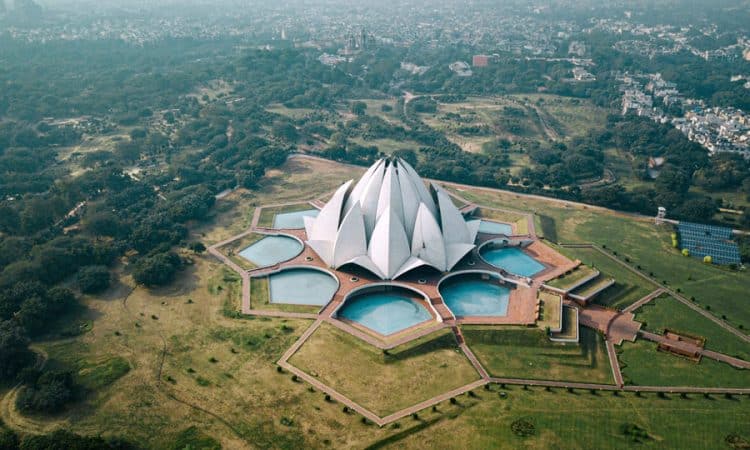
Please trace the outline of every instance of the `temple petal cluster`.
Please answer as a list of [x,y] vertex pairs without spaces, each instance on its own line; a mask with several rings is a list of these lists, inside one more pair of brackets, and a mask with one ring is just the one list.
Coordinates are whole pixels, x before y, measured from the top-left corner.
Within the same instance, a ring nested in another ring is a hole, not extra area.
[[460,260],[474,248],[480,221],[466,221],[445,191],[433,184],[428,188],[413,168],[400,158],[384,158],[372,165],[355,185],[352,180],[340,186],[316,218],[305,217],[307,244],[331,267],[336,269],[347,264],[353,264],[366,269],[382,279],[394,279],[418,267],[429,266],[441,271],[451,270]]

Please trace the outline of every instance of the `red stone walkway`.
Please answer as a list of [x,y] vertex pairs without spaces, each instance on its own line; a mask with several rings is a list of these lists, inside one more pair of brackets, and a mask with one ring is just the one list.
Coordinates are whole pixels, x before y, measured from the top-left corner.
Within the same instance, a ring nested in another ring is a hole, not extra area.
[[616,385],[621,388],[624,386],[624,382],[616,351],[615,350],[614,345],[611,340],[607,339],[605,343],[611,368],[613,373],[613,377]]
[[667,338],[661,335],[645,331],[640,331],[640,335],[645,339],[672,347],[690,354],[698,354],[704,357],[712,359],[729,364],[736,368],[743,369],[750,369],[750,362],[720,353],[708,350],[686,341],[680,341]]
[[623,340],[635,341],[642,324],[635,321],[633,313],[623,313],[616,310],[602,307],[598,305],[589,305],[584,308],[576,304],[569,304],[579,309],[579,323],[590,328],[596,329],[604,334],[609,341],[616,345],[621,345]]
[[654,291],[632,304],[623,309],[623,312],[635,312],[639,308],[649,302],[666,292],[666,290],[662,288],[659,288]]

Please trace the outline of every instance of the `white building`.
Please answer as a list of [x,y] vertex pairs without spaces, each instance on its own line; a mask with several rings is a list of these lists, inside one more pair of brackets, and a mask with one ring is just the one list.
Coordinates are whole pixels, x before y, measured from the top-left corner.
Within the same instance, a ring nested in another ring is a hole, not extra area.
[[428,188],[412,167],[401,159],[381,159],[368,169],[355,185],[352,179],[340,187],[315,218],[305,217],[307,243],[330,267],[337,268],[347,264],[353,264],[366,269],[382,279],[394,279],[418,267],[428,266],[440,271],[449,271],[465,256],[474,249],[480,221],[476,220],[467,222],[445,191],[433,184]]

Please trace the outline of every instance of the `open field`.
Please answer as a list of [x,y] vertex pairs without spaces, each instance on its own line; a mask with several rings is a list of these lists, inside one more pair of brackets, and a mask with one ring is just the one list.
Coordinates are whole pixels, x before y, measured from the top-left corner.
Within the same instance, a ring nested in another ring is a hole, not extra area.
[[270,112],[288,117],[292,119],[301,119],[314,113],[318,110],[314,109],[308,108],[289,108],[283,105],[279,104],[273,104],[265,109]]
[[667,328],[677,331],[681,331],[697,335],[706,338],[705,348],[750,361],[750,345],[742,341],[710,320],[691,309],[669,295],[664,294],[641,307],[637,310],[635,320],[642,322],[647,330],[660,334]]
[[712,387],[748,387],[750,383],[750,371],[746,370],[736,369],[729,365],[705,357],[697,364],[687,359],[664,352],[657,351],[657,344],[640,339],[633,343],[625,341],[618,351],[618,357],[626,384],[658,386],[689,386]]
[[311,375],[379,415],[384,416],[432,397],[465,385],[479,379],[479,375],[458,348],[455,338],[449,330],[442,330],[390,350],[388,354],[328,324],[323,324],[288,362]]
[[542,329],[528,328],[466,326],[462,329],[468,345],[492,376],[597,383],[612,383],[611,371],[603,339],[596,333],[586,328],[581,328],[580,344],[561,344],[550,342]]
[[376,146],[381,153],[390,154],[398,150],[409,149],[416,151],[420,148],[420,144],[414,141],[410,141],[396,140],[388,138],[376,139],[371,139],[369,140],[359,137],[351,139],[351,142],[363,146]]
[[[568,202],[523,196],[509,192],[491,191],[475,188],[469,189],[461,188],[460,195],[476,203],[498,207],[506,207],[537,212],[535,219],[538,233],[557,242],[571,243],[592,242],[618,253],[618,257],[624,262],[627,257],[633,266],[640,266],[645,273],[653,273],[656,280],[665,281],[674,289],[680,289],[688,298],[694,297],[701,306],[709,305],[712,313],[720,317],[724,314],[733,326],[743,325],[746,330],[750,328],[750,312],[746,300],[746,286],[750,285],[750,271],[733,271],[718,266],[708,265],[696,259],[684,257],[671,247],[671,225],[655,226],[652,220],[596,207],[575,205]],[[579,250],[588,254],[588,249],[565,249],[569,255],[586,261],[578,255]],[[618,289],[614,286],[604,294],[610,295]],[[624,278],[610,274],[621,282]],[[638,281],[642,286],[646,281]]]
[[[692,394],[685,400],[674,394],[662,399],[653,394],[643,394],[642,398],[630,393],[614,396],[609,393],[592,394],[586,391],[570,393],[558,388],[546,393],[543,388],[522,389],[519,385],[502,389],[494,385],[491,392],[478,391],[480,401],[460,400],[463,406],[461,414],[454,418],[450,413],[430,414],[422,414],[422,419],[426,424],[424,433],[402,431],[400,439],[393,439],[390,444],[370,448],[436,448],[447,449],[488,448],[512,449],[525,448],[545,449],[554,448],[577,449],[618,449],[647,448],[652,449],[726,448],[725,439],[729,434],[738,434],[748,440],[747,416],[750,412],[750,402],[745,398],[732,400],[716,397],[709,400]],[[520,437],[512,432],[511,425],[521,418],[534,424],[535,432],[531,437]],[[633,423],[644,429],[650,437],[637,443],[623,432],[623,426]],[[497,390],[505,392],[507,397],[499,398]]]

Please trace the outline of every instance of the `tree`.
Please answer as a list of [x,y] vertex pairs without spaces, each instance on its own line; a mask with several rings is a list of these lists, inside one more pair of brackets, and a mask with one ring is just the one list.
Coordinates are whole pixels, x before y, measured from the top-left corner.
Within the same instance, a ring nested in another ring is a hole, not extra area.
[[76,387],[73,381],[72,372],[53,372],[52,371],[42,373],[19,393],[16,399],[16,405],[20,411],[24,412],[51,413],[59,412],[68,403],[74,399]]
[[164,285],[172,281],[178,268],[180,267],[181,263],[179,256],[171,252],[169,253],[162,253],[140,259],[135,265],[133,273],[133,277],[136,282],[145,286],[152,287]]
[[0,379],[5,380],[12,380],[22,369],[30,364],[34,358],[33,352],[30,351],[28,347],[29,341],[25,334],[23,328],[15,321],[8,320],[0,322]]
[[365,115],[367,107],[367,104],[361,101],[357,101],[352,103],[351,108],[351,112],[357,116],[361,116]]
[[120,439],[105,439],[99,436],[81,436],[65,430],[58,430],[46,435],[30,435],[24,438],[18,450],[104,450],[108,449],[117,450],[129,450],[138,448],[128,442]]
[[19,441],[18,437],[12,430],[0,428],[0,449],[5,450],[14,450],[19,448]]
[[110,274],[107,266],[97,265],[92,266],[87,266],[80,268],[77,277],[77,282],[79,287],[83,293],[92,293],[101,292],[110,286]]

